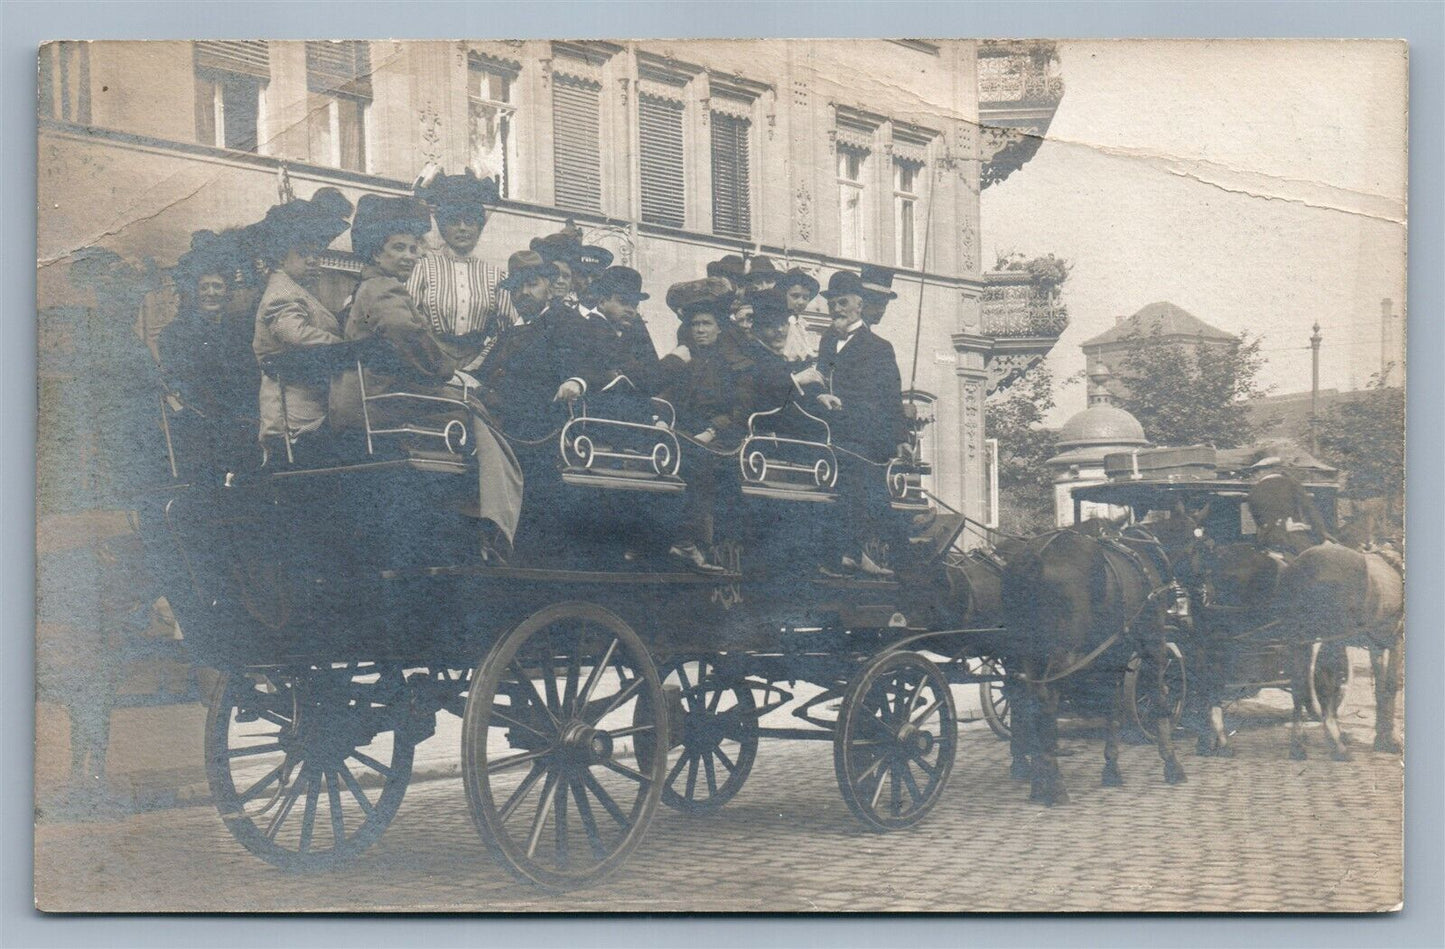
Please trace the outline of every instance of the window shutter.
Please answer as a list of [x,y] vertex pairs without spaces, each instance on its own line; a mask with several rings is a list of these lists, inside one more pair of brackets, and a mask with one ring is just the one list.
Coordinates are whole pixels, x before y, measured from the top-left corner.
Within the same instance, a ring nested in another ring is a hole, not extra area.
[[221,71],[249,76],[269,82],[270,73],[268,45],[266,41],[196,41],[195,46],[195,63],[197,68]]
[[600,121],[600,83],[556,74],[553,83],[554,110],[553,115],[554,147],[555,203],[558,207],[582,211],[601,212]]
[[371,68],[368,41],[344,41],[340,42],[306,41],[306,53],[308,88],[311,92],[325,94],[343,94],[368,100],[372,99]]
[[682,228],[685,223],[684,151],[683,138],[683,104],[672,100],[643,95],[638,99],[640,142],[641,197],[641,215],[644,222]]
[[711,116],[711,136],[714,233],[745,238],[750,237],[749,123],[746,119],[713,112]]

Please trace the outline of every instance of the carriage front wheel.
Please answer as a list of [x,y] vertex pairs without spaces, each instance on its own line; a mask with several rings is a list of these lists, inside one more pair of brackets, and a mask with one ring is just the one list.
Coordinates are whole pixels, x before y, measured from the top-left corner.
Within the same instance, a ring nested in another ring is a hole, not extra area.
[[1156,687],[1157,659],[1139,656],[1133,658],[1126,670],[1124,681],[1125,700],[1131,724],[1146,742],[1152,743],[1156,740],[1158,720],[1167,713],[1172,728],[1178,727],[1183,715],[1187,693],[1187,677],[1183,653],[1175,643],[1166,643],[1163,655],[1164,667],[1165,707],[1161,709]]
[[208,780],[214,801],[231,834],[252,853],[283,870],[329,869],[356,857],[380,837],[398,810],[411,775],[414,746],[407,723],[405,688],[399,668],[349,664],[280,671],[229,673],[217,683],[207,715],[205,742]]
[[992,659],[986,659],[979,662],[977,670],[979,675],[991,677],[978,684],[980,705],[983,717],[989,728],[1000,740],[1007,741],[1011,739],[1011,721],[1009,715],[1009,699],[1005,690],[1003,679],[1005,673],[1001,663]]
[[835,770],[843,798],[856,817],[871,830],[885,832],[914,826],[930,812],[941,796],[954,763],[957,737],[955,710],[948,681],[934,663],[916,652],[897,651],[882,654],[865,665],[849,686],[842,703],[834,735]]
[[471,682],[463,723],[463,775],[473,821],[494,857],[520,879],[561,891],[596,882],[618,868],[640,841],[655,810],[666,764],[667,716],[661,683],[647,649],[633,630],[614,613],[593,604],[574,602],[549,606],[525,620],[491,648]]
[[706,658],[679,658],[667,663],[661,671],[664,685],[678,687],[682,714],[682,733],[671,736],[676,745],[671,751],[662,789],[662,803],[685,813],[707,813],[722,807],[740,791],[753,767],[759,743],[758,710],[749,682],[723,674],[714,660]]

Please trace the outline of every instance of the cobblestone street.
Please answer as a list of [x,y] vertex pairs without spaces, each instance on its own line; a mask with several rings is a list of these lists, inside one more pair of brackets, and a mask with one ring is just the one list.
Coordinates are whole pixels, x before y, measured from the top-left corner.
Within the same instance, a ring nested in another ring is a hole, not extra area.
[[290,876],[246,854],[208,805],[162,809],[110,821],[40,823],[36,833],[36,883],[40,906],[48,910],[125,911],[765,911],[875,912],[880,911],[1369,911],[1389,909],[1400,901],[1401,759],[1370,751],[1372,725],[1367,676],[1356,676],[1343,717],[1356,751],[1352,762],[1332,762],[1324,752],[1317,726],[1311,726],[1314,757],[1302,763],[1287,758],[1287,720],[1277,693],[1236,710],[1235,759],[1183,758],[1190,782],[1167,787],[1153,747],[1125,746],[1120,759],[1127,786],[1111,790],[1098,784],[1102,753],[1098,728],[1066,722],[1061,763],[1074,803],[1050,810],[1027,802],[1027,787],[1008,778],[1008,748],[978,722],[962,727],[958,760],[946,794],[930,818],[912,831],[883,836],[867,833],[850,816],[835,785],[830,743],[764,740],[752,777],[735,800],[713,817],[688,817],[661,807],[643,844],[618,875],[589,890],[554,896],[515,882],[491,861],[471,824],[460,780],[446,777],[415,783],[383,839],[350,868],[328,873]]

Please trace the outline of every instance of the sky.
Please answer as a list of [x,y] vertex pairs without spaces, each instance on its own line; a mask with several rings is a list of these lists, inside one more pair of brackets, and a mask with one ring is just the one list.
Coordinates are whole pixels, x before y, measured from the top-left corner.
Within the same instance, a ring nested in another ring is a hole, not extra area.
[[[1314,322],[1321,324],[1321,388],[1361,388],[1380,367],[1380,302],[1391,297],[1397,313],[1404,309],[1406,147],[1405,44],[1328,41],[1061,42],[1059,52],[1066,92],[1044,142],[1031,162],[982,194],[982,247],[986,267],[995,253],[1056,254],[1074,263],[1062,295],[1072,322],[1048,358],[1057,380],[1075,374],[1085,366],[1079,344],[1154,301],[1170,301],[1218,328],[1261,335],[1266,364],[1259,379],[1276,393],[1307,391],[1310,385],[1309,339]],[[1084,386],[1061,387],[1051,425],[1084,408]]]

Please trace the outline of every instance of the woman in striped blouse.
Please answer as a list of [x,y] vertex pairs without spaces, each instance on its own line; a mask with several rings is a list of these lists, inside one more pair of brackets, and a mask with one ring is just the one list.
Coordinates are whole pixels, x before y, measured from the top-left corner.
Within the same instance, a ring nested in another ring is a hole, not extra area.
[[469,168],[464,174],[447,176],[433,168],[418,180],[415,193],[430,205],[443,245],[422,255],[406,286],[440,343],[463,371],[478,368],[502,329],[516,320],[507,291],[499,287],[507,271],[473,255],[486,221],[487,206],[497,201],[497,188],[492,178],[478,179]]

